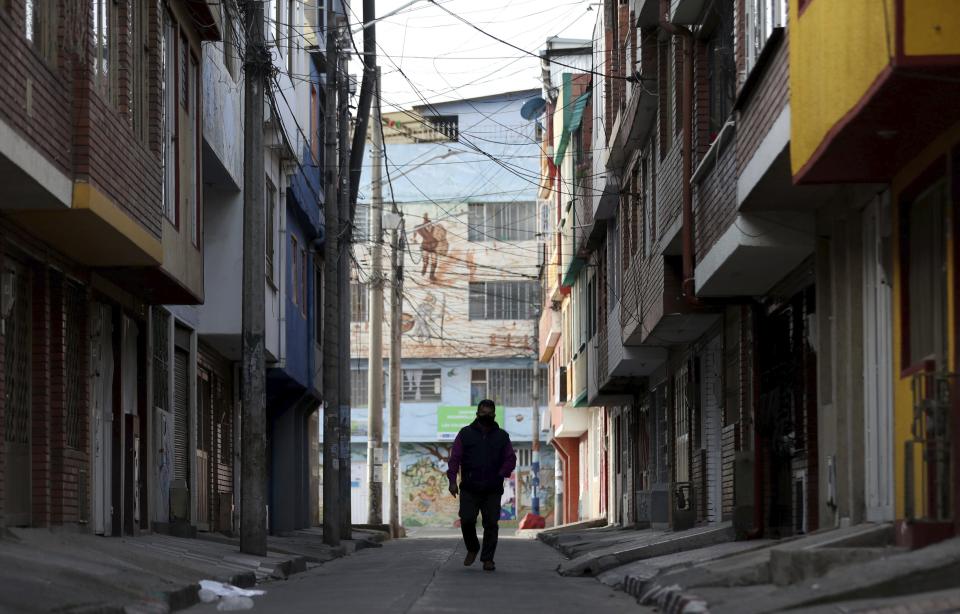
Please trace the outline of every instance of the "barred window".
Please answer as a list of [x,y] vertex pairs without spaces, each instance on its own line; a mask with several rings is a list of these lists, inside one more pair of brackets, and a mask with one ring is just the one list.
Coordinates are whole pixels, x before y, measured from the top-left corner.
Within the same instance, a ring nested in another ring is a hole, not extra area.
[[361,282],[353,282],[350,284],[351,298],[351,322],[367,322],[369,315],[369,305],[368,284]]
[[535,240],[537,227],[537,212],[536,203],[532,202],[510,203],[473,203],[469,204],[468,227],[468,240],[477,242],[498,240],[507,241]]
[[459,141],[459,118],[455,115],[435,115],[433,116],[426,116],[425,118],[432,128],[446,137],[453,142]]
[[[368,369],[366,367],[351,369],[351,407],[367,407],[369,404],[369,380]],[[383,386],[382,398],[385,406],[387,401],[389,387],[388,384],[388,372],[384,371],[382,380]]]
[[537,281],[499,281],[495,282],[472,282],[469,286],[469,320],[507,320],[532,319],[540,302],[540,289]]
[[403,369],[402,400],[416,402],[441,401],[441,371],[438,367],[434,369]]
[[[533,373],[530,368],[503,368],[501,369],[473,369],[471,373],[471,404],[475,405],[484,399],[492,399],[498,407],[528,407],[532,405]],[[547,395],[547,376],[545,370],[541,370],[539,374],[539,399],[546,403]]]

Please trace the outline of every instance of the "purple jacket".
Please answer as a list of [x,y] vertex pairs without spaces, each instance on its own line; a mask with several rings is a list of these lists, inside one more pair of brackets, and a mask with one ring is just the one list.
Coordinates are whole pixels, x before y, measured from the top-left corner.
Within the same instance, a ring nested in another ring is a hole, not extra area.
[[516,466],[516,456],[508,434],[496,424],[492,427],[486,430],[475,421],[460,430],[453,444],[448,465],[447,475],[452,485],[456,483],[457,475],[461,474],[461,488],[475,492],[502,491],[504,479],[509,478]]

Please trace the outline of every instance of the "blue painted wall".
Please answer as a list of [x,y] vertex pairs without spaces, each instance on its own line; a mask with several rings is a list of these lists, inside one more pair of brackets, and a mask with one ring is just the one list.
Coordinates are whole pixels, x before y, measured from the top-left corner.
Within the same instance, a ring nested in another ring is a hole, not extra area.
[[[393,144],[386,146],[394,198],[397,202],[458,201],[510,202],[536,199],[539,165],[540,146],[535,142],[535,120],[524,120],[519,113],[524,101],[541,94],[540,90],[526,90],[481,98],[443,103],[415,109],[424,115],[457,115],[462,136],[459,142],[402,144]],[[360,187],[359,202],[369,202],[371,159],[368,147]],[[490,156],[477,151],[477,147]]]

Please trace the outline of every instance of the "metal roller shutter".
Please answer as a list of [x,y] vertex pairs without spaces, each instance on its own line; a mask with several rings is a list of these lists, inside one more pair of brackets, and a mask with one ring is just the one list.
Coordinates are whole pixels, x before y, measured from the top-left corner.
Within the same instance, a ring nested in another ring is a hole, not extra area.
[[188,369],[189,353],[176,348],[174,355],[174,480],[187,480],[189,472],[188,440],[189,428],[188,383]]

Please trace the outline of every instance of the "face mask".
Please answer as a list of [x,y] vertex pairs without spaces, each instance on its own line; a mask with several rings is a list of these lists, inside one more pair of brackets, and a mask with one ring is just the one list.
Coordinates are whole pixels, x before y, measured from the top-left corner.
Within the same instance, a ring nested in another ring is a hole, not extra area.
[[491,415],[480,415],[476,418],[480,424],[486,426],[490,426],[494,425],[495,421],[495,416]]

